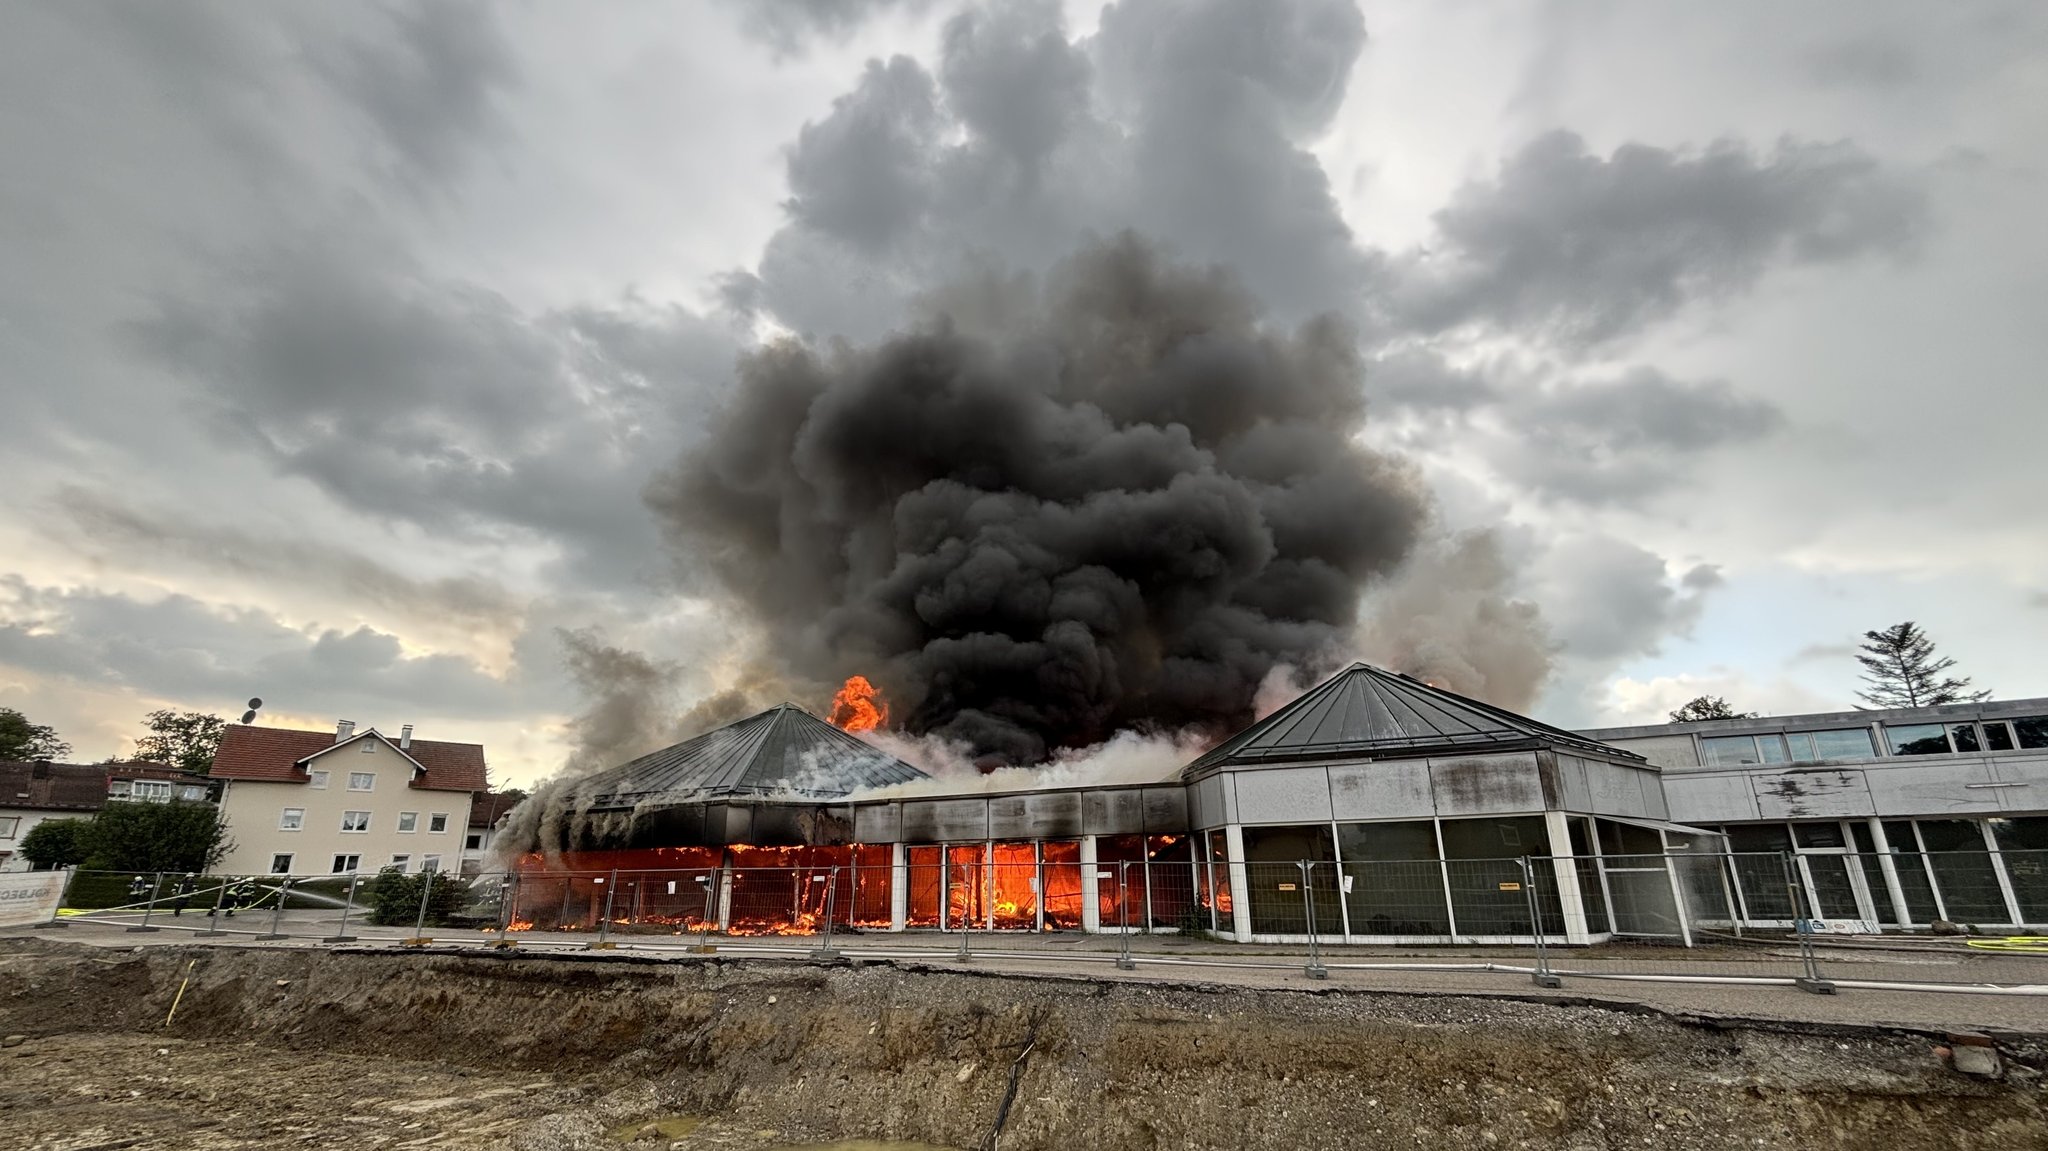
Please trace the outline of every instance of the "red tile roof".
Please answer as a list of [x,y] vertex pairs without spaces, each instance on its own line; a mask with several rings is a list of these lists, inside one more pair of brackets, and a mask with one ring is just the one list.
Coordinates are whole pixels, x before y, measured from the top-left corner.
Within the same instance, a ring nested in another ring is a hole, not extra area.
[[0,808],[89,812],[98,810],[107,803],[108,775],[105,766],[17,761],[0,761]]
[[[225,728],[210,773],[223,779],[302,783],[310,782],[309,772],[298,764],[337,745],[332,732],[231,725]],[[414,788],[451,791],[482,791],[488,786],[482,745],[413,739],[405,752],[426,769],[410,783]],[[369,730],[357,734],[356,739],[372,736]]]
[[480,792],[473,799],[469,824],[471,828],[491,828],[518,803],[521,797],[493,792]]

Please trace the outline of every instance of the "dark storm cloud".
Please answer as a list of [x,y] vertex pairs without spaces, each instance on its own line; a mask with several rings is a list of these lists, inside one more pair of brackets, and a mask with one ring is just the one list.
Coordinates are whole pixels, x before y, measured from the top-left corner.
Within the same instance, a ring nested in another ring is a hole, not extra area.
[[1331,308],[1350,311],[1376,263],[1357,248],[1316,158],[1304,148],[1331,122],[1364,37],[1357,9],[1333,0],[1287,5],[1211,0],[1190,4],[1135,0],[1107,8],[1096,36],[1071,41],[1052,2],[979,7],[952,18],[944,30],[936,76],[905,56],[871,64],[854,90],[803,131],[790,155],[791,219],[765,248],[755,280],[734,282],[788,325],[806,333],[873,337],[900,322],[907,303],[984,265],[1039,271],[1087,237],[1137,228],[1182,257],[1228,265],[1279,314],[1296,320]]
[[973,335],[941,319],[876,346],[821,355],[791,343],[770,346],[743,363],[740,388],[699,449],[649,493],[681,547],[707,559],[765,624],[792,669],[868,674],[884,686],[910,731],[936,733],[1017,762],[1037,762],[1052,748],[1089,745],[1127,727],[1226,726],[1248,720],[1259,683],[1280,662],[1301,666],[1326,658],[1354,619],[1360,583],[1395,566],[1414,545],[1425,503],[1405,468],[1356,444],[1364,413],[1354,334],[1330,318],[1291,331],[1261,322],[1255,304],[1223,277],[1163,265],[1131,237],[1073,257],[1027,310],[977,316]]
[[348,507],[459,539],[493,539],[510,530],[559,545],[575,577],[609,586],[654,575],[653,533],[634,497],[653,466],[647,444],[671,444],[712,382],[729,372],[736,344],[729,330],[680,309],[627,305],[530,316],[493,292],[427,278],[368,251],[318,245],[277,251],[253,264],[242,284],[209,299],[167,297],[137,331],[138,346],[194,383],[211,400],[221,426],[287,473],[311,480]]
[[1720,299],[1747,289],[1773,267],[1790,264],[1824,264],[1907,251],[1923,230],[1926,210],[1921,194],[1853,145],[1782,141],[1766,153],[1727,139],[1691,154],[1631,142],[1605,158],[1591,153],[1576,134],[1560,131],[1538,138],[1504,163],[1497,180],[1466,185],[1435,218],[1439,238],[1427,254],[1405,260],[1395,308],[1400,321],[1428,332],[1470,326],[1544,336],[1569,344],[1594,344],[1633,333],[1694,301]]

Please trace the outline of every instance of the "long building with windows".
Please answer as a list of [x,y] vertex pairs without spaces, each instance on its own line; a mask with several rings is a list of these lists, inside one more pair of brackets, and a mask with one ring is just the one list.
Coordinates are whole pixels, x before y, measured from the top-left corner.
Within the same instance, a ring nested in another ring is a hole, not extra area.
[[[1672,818],[1722,833],[1733,853],[1791,853],[1799,882],[1822,919],[1876,928],[1925,928],[1940,920],[1989,928],[2048,925],[2048,698],[1894,710],[1858,711],[1587,730],[1580,735],[1641,756],[1658,769]],[[1793,918],[1787,892],[1761,873],[1735,890],[1748,923],[1783,924]]]

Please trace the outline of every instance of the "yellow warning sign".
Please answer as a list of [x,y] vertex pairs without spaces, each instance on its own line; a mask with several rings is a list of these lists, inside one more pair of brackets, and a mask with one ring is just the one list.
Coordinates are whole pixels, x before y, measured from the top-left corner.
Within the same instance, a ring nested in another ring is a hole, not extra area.
[[1277,885],[1277,890],[1282,891],[1293,891],[1297,890],[1297,885],[1293,883],[1281,883]]
[[1502,882],[1498,884],[1498,889],[1505,892],[1514,891],[1521,891],[1522,885],[1518,882]]

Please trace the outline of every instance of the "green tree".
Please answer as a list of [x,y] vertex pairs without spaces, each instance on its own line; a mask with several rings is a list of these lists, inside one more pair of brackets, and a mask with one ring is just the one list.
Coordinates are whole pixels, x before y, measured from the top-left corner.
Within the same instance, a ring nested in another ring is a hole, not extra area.
[[426,890],[430,873],[407,874],[388,866],[376,876],[374,882],[372,921],[380,925],[413,925],[417,923],[423,897],[426,903],[426,924],[434,926],[445,925],[462,910],[466,895],[462,885],[453,875],[431,873],[432,890]]
[[133,759],[167,764],[202,773],[209,771],[220,741],[226,721],[213,714],[160,709],[147,714],[144,722],[150,734],[138,739]]
[[41,759],[62,760],[72,752],[72,746],[58,737],[51,726],[31,723],[20,711],[12,708],[0,708],[0,760],[14,760],[31,761]]
[[1695,698],[1669,714],[1670,723],[1681,723],[1715,719],[1748,718],[1758,718],[1758,712],[1738,712],[1722,697],[1703,696]]
[[218,808],[211,804],[173,801],[168,803],[118,801],[109,803],[93,818],[87,838],[87,866],[93,869],[142,872],[203,872],[219,861],[232,847]]
[[1991,696],[1990,690],[1969,691],[1971,679],[1944,675],[1956,662],[1951,658],[1937,656],[1934,643],[1914,621],[1907,621],[1881,631],[1867,631],[1857,659],[1864,669],[1863,678],[1870,687],[1857,692],[1858,698],[1873,707],[1884,709],[1932,706],[1960,702],[1978,702]]
[[83,864],[87,857],[92,825],[92,820],[80,818],[62,818],[41,820],[21,838],[19,851],[37,869],[49,869]]

